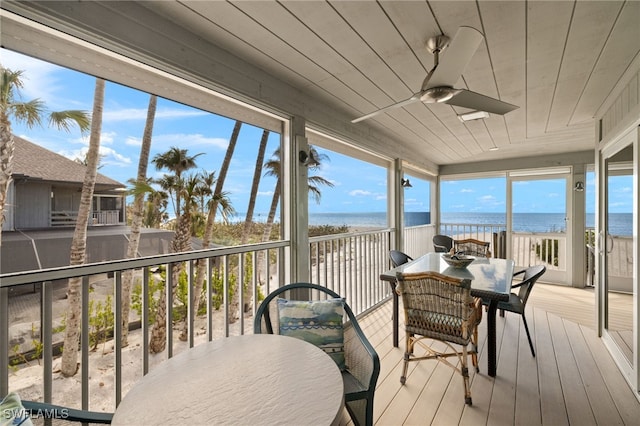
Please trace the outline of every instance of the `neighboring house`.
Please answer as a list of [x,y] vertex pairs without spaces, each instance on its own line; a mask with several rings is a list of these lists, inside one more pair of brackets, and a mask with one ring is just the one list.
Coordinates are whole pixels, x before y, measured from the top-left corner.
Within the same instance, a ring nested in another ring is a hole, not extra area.
[[[71,245],[86,167],[82,164],[50,151],[19,137],[15,137],[15,145],[12,180],[8,193],[0,254],[0,273],[7,273],[50,268],[69,265]],[[93,200],[92,217],[87,236],[87,263],[120,259],[125,258],[130,230],[126,225],[126,202],[125,185],[98,173]],[[173,231],[146,228],[142,230],[139,252],[141,256],[168,253]]]
[[[15,147],[14,151],[12,181],[9,187],[3,231],[57,227],[74,227],[76,221],[86,167],[82,164],[55,153],[19,137],[15,137]],[[94,193],[91,225],[112,225],[125,224],[126,198],[124,191],[126,185],[98,173]]]

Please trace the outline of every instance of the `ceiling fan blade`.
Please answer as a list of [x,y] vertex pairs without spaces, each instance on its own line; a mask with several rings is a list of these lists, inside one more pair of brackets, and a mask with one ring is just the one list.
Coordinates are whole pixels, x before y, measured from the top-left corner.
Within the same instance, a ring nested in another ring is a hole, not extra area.
[[471,109],[480,111],[484,111],[495,114],[503,115],[520,107],[478,93],[462,89],[450,99],[443,102],[447,104]]
[[438,64],[429,79],[427,86],[422,89],[434,87],[446,86],[453,87],[463,73],[466,67],[475,53],[483,39],[483,35],[476,29],[469,27],[461,26],[447,48],[443,52]]
[[400,102],[388,106],[357,118],[351,121],[352,123],[356,123],[372,117],[388,110],[401,107],[418,101],[420,100],[420,93],[416,93],[410,98]]

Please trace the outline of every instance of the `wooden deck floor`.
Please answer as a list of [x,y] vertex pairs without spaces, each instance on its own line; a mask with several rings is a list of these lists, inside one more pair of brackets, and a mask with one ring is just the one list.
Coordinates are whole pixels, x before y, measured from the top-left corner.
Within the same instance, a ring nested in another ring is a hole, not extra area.
[[[381,358],[381,368],[374,405],[374,416],[376,425],[568,425],[611,425],[618,424],[637,425],[640,418],[640,405],[595,331],[594,297],[592,289],[576,289],[558,286],[538,284],[533,292],[527,308],[527,317],[536,349],[536,358],[531,355],[524,328],[518,315],[507,313],[504,318],[497,317],[497,345],[498,363],[497,376],[493,379],[486,374],[486,321],[480,327],[480,373],[471,375],[473,406],[464,405],[462,378],[451,369],[436,361],[425,361],[410,364],[406,386],[400,384],[404,344],[402,328],[399,348],[392,347],[391,302],[387,303],[362,319],[360,323]],[[342,422],[349,423],[346,413]]]

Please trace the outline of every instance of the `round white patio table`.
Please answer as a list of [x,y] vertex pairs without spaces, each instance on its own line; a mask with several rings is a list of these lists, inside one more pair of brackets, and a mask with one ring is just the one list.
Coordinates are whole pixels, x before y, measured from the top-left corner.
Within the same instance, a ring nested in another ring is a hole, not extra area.
[[275,425],[324,425],[337,424],[341,418],[344,399],[343,381],[338,367],[330,357],[314,345],[292,337],[266,334],[258,334],[224,338],[196,346],[162,363],[144,377],[126,394],[114,414],[112,425],[140,425],[183,424],[212,425],[216,424]]

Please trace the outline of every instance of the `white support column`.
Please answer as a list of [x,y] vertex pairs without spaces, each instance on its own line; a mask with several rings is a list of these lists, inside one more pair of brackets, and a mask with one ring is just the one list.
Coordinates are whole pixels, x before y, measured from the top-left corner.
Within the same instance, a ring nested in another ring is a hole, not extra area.
[[308,167],[302,160],[302,156],[309,156],[309,145],[305,133],[305,121],[303,117],[294,116],[291,121],[290,153],[288,160],[290,174],[289,199],[290,204],[286,210],[283,203],[283,211],[291,211],[289,223],[291,246],[290,256],[291,260],[291,282],[306,282],[310,281],[309,268],[309,246],[308,223]]
[[403,176],[402,161],[399,159],[394,160],[393,169],[389,181],[390,209],[392,225],[396,230],[395,235],[395,248],[404,252],[404,189],[401,183]]
[[[572,260],[572,266],[569,279],[573,286],[583,288],[586,284],[586,243],[585,239],[586,191],[586,181],[585,168],[584,164],[578,164],[573,166],[573,174],[571,182],[572,200],[572,219],[571,224],[572,230],[572,243],[571,241],[572,252],[570,257]],[[578,191],[574,190],[577,182],[582,182],[584,190]]]

